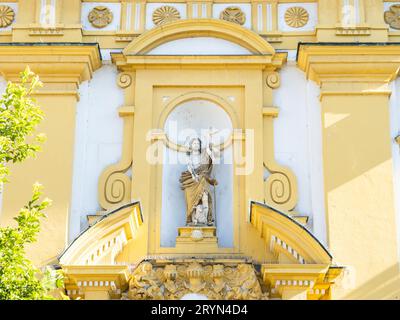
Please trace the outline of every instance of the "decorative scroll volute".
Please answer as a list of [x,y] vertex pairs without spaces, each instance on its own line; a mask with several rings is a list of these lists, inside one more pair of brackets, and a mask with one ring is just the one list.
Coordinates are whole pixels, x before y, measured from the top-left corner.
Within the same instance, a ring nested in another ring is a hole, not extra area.
[[264,192],[265,202],[277,208],[286,211],[290,211],[294,209],[297,203],[298,196],[297,195],[297,180],[293,172],[289,168],[279,165],[274,158],[274,131],[273,122],[280,112],[277,108],[264,108],[263,113],[264,121],[264,165],[270,174],[264,183]]
[[[132,164],[133,125],[134,107],[132,106],[124,106],[119,109],[119,115],[123,118],[124,122],[123,144],[121,160],[116,164],[110,166],[105,169],[99,178],[98,195],[100,204],[103,209],[107,210],[130,202],[131,192],[131,187],[132,183],[131,178],[127,175],[127,171],[131,168]],[[117,84],[123,89],[129,89],[134,85],[133,80],[133,75],[127,72],[123,72],[118,75]]]
[[265,182],[265,198],[268,203],[274,204],[287,210],[292,210],[296,204],[292,202],[295,198],[293,194],[292,194],[296,187],[292,183],[293,177],[290,177],[282,168],[280,172],[273,172],[268,178]]
[[271,88],[272,89],[276,89],[280,87],[280,76],[278,72],[272,72],[268,74],[266,78],[266,82],[267,86]]

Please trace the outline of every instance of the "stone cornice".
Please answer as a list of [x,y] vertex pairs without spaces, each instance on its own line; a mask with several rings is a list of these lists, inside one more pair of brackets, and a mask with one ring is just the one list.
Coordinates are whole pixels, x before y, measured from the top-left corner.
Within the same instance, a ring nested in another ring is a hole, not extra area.
[[98,44],[64,43],[5,43],[0,45],[0,74],[8,80],[14,81],[18,80],[20,72],[24,70],[26,66],[30,67],[32,71],[39,75],[42,82],[49,83],[67,83],[77,85],[83,81],[91,79],[93,72],[101,66],[101,57]]
[[[349,44],[337,43],[307,43],[303,44],[299,44],[298,59],[298,67],[305,72],[308,79],[311,79],[319,84],[329,82],[354,83],[358,83],[357,88],[347,87],[347,92],[356,91],[364,91],[373,94],[384,91],[387,92],[387,88],[383,86],[381,90],[374,90],[370,91],[371,87],[365,84],[375,83],[376,84],[384,84],[394,80],[397,76],[400,65],[400,44],[396,43],[353,43]],[[376,89],[380,86],[373,86]]]

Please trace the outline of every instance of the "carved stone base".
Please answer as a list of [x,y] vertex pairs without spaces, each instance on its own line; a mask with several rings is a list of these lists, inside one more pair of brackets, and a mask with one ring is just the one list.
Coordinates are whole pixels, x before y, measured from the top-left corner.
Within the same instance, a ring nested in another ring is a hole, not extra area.
[[187,226],[178,228],[178,236],[176,239],[176,248],[181,249],[185,252],[202,253],[213,252],[218,250],[218,241],[216,235],[216,228],[206,226],[202,227],[194,226]]

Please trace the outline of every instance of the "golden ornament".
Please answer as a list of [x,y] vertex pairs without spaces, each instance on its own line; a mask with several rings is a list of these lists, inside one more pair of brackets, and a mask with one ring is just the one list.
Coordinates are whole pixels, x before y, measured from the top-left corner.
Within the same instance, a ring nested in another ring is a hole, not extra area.
[[395,29],[400,30],[400,5],[393,5],[391,6],[390,6],[389,10],[384,12],[384,19],[386,23],[390,25],[391,28]]
[[10,7],[5,5],[1,5],[0,8],[0,28],[4,28],[10,26],[12,22],[13,22],[15,17],[15,13],[13,9]]
[[286,24],[291,27],[296,28],[300,28],[304,26],[308,23],[309,19],[309,15],[307,11],[307,10],[302,7],[292,7],[288,9],[287,9],[284,16]]
[[223,10],[220,15],[220,19],[242,25],[245,23],[246,19],[244,12],[238,7],[232,6],[230,7],[228,7]]
[[175,21],[180,19],[180,15],[179,11],[175,8],[171,6],[163,6],[159,8],[158,8],[153,12],[152,16],[152,20],[154,24],[158,26],[167,23]]
[[88,20],[92,25],[93,26],[97,28],[103,28],[110,24],[112,22],[113,18],[113,13],[107,7],[103,6],[97,6],[91,10],[88,16]]

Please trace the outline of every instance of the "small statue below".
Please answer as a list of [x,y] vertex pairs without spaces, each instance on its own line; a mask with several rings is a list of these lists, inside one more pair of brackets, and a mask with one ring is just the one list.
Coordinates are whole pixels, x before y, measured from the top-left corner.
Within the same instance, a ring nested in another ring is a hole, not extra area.
[[203,147],[200,138],[194,138],[190,140],[188,153],[189,159],[187,167],[188,170],[183,172],[180,179],[181,187],[185,194],[186,204],[186,226],[213,226],[214,224],[213,206],[212,191],[211,187],[215,187],[218,183],[212,176],[213,162],[215,158],[216,152],[213,147],[212,143],[208,143],[207,146]]

